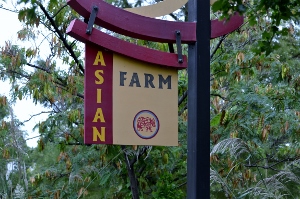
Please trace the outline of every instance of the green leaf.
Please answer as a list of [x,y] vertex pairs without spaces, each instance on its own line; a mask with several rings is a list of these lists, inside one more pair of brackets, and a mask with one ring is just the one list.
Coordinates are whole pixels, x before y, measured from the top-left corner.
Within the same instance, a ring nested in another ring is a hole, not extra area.
[[250,26],[253,26],[257,24],[257,20],[255,16],[253,15],[251,16],[250,16],[248,21]]
[[100,185],[104,185],[108,180],[111,175],[109,174],[111,173],[105,173],[105,174],[101,176],[100,181]]
[[22,93],[20,91],[18,95],[19,100],[22,100]]
[[272,33],[268,32],[263,32],[262,37],[262,38],[266,40],[270,40],[272,35]]
[[220,114],[215,115],[213,119],[210,120],[210,125],[211,127],[215,127],[219,126],[222,113],[218,113]]
[[221,9],[223,6],[223,1],[221,0],[217,0],[212,6],[212,8],[213,12],[217,12],[217,11],[221,10]]

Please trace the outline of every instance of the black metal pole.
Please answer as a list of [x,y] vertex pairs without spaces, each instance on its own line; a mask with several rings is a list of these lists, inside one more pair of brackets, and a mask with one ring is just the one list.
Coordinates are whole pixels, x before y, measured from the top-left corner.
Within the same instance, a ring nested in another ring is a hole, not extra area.
[[187,199],[210,199],[210,160],[209,156],[210,152],[210,35],[211,31],[210,18],[210,0],[189,0],[188,4],[189,10],[188,16],[190,22],[197,22],[196,35],[197,33],[197,43],[189,45],[188,86],[188,141],[187,192]]

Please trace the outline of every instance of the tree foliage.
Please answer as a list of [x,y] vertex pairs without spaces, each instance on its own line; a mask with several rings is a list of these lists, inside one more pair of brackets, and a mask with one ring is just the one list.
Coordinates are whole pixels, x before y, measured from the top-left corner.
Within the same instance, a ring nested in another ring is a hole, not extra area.
[[1,198],[24,198],[28,187],[27,174],[26,170],[31,163],[28,154],[30,151],[26,144],[24,137],[24,133],[20,130],[19,125],[19,121],[15,117],[12,109],[8,101],[6,96],[0,96],[0,151],[1,155],[0,162],[0,194]]
[[[211,105],[212,109],[211,114],[211,198],[298,198],[299,188],[299,120],[299,88],[298,84],[299,78],[298,64],[299,42],[299,14],[292,11],[299,8],[299,2],[292,1],[283,5],[273,1],[248,1],[234,3],[222,9],[226,14],[230,9],[243,11],[246,23],[238,30],[238,34],[233,34],[226,37],[211,60]],[[213,9],[220,9],[225,1],[217,1]]]
[[[23,29],[18,32],[18,39],[22,41],[31,41],[34,45],[26,47],[19,46],[7,41],[1,52],[0,67],[2,79],[11,81],[11,97],[13,101],[31,98],[34,103],[39,103],[52,110],[47,119],[36,126],[40,134],[37,149],[29,156],[34,160],[30,166],[30,170],[27,172],[29,187],[26,191],[27,197],[32,198],[40,197],[45,198],[132,198],[167,198],[172,196],[180,198],[185,194],[186,171],[186,118],[180,121],[180,147],[124,146],[94,145],[83,145],[83,88],[84,68],[83,45],[65,34],[67,27],[72,19],[80,18],[64,1],[52,0],[46,2],[22,0],[17,2],[21,8],[18,12],[19,20],[24,24]],[[140,45],[166,50],[166,44],[157,44],[152,42],[140,41],[130,38],[123,38]],[[131,4],[126,1],[111,1],[115,6],[128,7],[141,5],[142,1],[137,1]],[[182,71],[180,95],[186,90],[186,73]]]
[[[18,33],[18,40],[29,41],[34,45],[23,47],[7,41],[0,51],[0,72],[2,80],[9,80],[11,84],[11,96],[12,102],[26,98],[51,109],[49,116],[46,120],[36,125],[40,135],[37,148],[29,153],[30,161],[20,152],[13,158],[23,163],[18,171],[22,173],[22,178],[14,181],[13,187],[17,190],[15,197],[24,191],[28,198],[186,198],[187,148],[187,70],[179,71],[178,85],[179,127],[179,147],[88,145],[83,145],[83,116],[84,64],[83,45],[65,34],[67,27],[71,20],[80,17],[61,0],[40,1],[34,0],[19,0],[18,18],[25,25]],[[298,69],[300,53],[299,4],[296,0],[287,0],[275,1],[271,0],[237,1],[218,0],[212,7],[211,18],[228,18],[235,10],[245,15],[245,24],[233,33],[211,41],[211,132],[211,167],[210,171],[211,189],[211,198],[297,198],[299,191],[299,132],[300,106],[299,102],[300,76]],[[0,97],[0,119],[2,123],[0,145],[5,161],[0,161],[3,169],[8,163],[4,146],[9,130],[5,117],[10,114],[5,97]],[[115,35],[121,38],[141,45],[167,51],[167,44],[154,43]],[[140,6],[146,1],[111,0],[107,2],[119,7],[131,7]],[[169,15],[174,19],[186,21],[188,16],[186,5],[178,13]],[[1,180],[5,182],[3,174],[7,171],[1,171]],[[19,148],[15,146],[10,150],[18,152]],[[6,183],[0,190],[8,190]],[[22,150],[27,151],[26,146],[21,146]],[[21,123],[14,121],[16,127]]]

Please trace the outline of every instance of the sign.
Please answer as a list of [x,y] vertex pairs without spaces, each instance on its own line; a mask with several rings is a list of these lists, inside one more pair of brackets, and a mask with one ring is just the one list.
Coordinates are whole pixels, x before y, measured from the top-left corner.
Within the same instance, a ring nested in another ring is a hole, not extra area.
[[[182,54],[181,44],[186,43],[194,46],[197,40],[196,28],[200,29],[196,22],[178,22],[155,19],[136,14],[115,7],[101,0],[68,0],[67,3],[84,18],[89,20],[87,24],[77,19],[73,20],[67,29],[67,33],[76,39],[86,44],[85,82],[85,144],[108,144],[131,145],[157,145],[174,146],[178,145],[178,126],[177,70],[187,68],[187,57]],[[94,24],[120,34],[139,39],[169,44],[170,52],[163,52],[136,45],[119,39],[93,28]],[[228,22],[215,20],[212,21],[210,38],[215,38],[232,32],[243,23],[243,17],[236,13]],[[155,15],[160,15],[170,11],[166,8],[174,9],[184,4],[188,0],[181,0],[175,1],[167,0],[158,5],[163,5]],[[155,7],[151,6],[138,9],[147,16],[146,11]],[[173,43],[176,43],[177,54],[174,53]],[[207,23],[204,27],[211,24]]]
[[108,144],[131,145],[157,145],[174,146],[178,145],[178,110],[177,106],[178,92],[177,83],[178,79],[177,70],[136,60],[105,50],[98,46],[86,43],[85,93],[85,131],[84,140],[85,144]]

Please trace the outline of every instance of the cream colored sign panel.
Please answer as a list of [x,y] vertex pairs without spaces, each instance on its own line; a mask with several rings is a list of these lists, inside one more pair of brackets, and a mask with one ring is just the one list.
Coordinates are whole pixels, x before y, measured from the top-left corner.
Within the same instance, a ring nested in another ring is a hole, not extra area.
[[178,146],[178,109],[177,104],[178,100],[177,89],[177,70],[164,67],[155,66],[118,55],[114,54],[113,59],[113,133],[113,144],[140,145],[153,145]]
[[[133,13],[148,17],[152,17],[153,18],[167,15],[174,12],[175,11],[183,6],[187,3],[188,3],[188,0],[165,0],[158,3],[152,5],[142,6],[143,7],[125,8],[125,10],[126,10]],[[210,0],[210,4],[212,5],[216,0]]]

